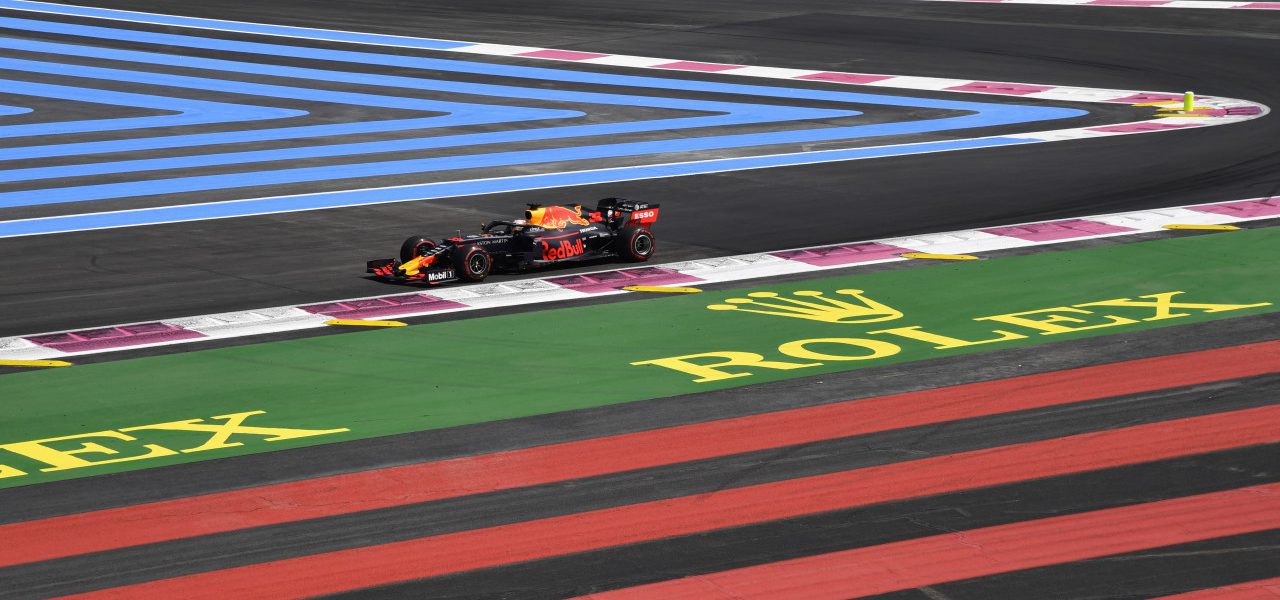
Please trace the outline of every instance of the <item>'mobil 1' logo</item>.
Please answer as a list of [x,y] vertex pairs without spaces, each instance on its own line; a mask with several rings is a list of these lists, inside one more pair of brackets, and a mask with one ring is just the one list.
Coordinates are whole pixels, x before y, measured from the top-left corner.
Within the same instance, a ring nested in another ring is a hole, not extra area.
[[[1039,335],[1055,335],[1188,317],[1200,313],[1213,313],[1269,306],[1271,302],[1240,304],[1189,302],[1181,298],[1183,291],[1171,291],[1126,298],[1112,299],[973,318],[968,320],[1001,324],[981,339],[968,339],[928,330],[919,325],[903,326],[860,333],[858,337],[831,337],[794,340],[776,346],[777,357],[768,358],[763,353],[743,351],[714,351],[634,362],[629,364],[657,366],[694,376],[693,382],[708,382],[752,376],[760,369],[789,370],[815,367],[834,362],[869,361],[897,355],[906,348],[924,346],[929,350],[947,350],[1026,339]],[[840,289],[835,292],[839,297],[830,297],[819,291],[803,290],[794,292],[788,297],[772,291],[753,292],[707,306],[710,310],[772,317],[800,319],[843,325],[883,322],[903,318],[903,313],[866,295],[862,290]],[[837,328],[835,335],[845,335],[847,329]]]

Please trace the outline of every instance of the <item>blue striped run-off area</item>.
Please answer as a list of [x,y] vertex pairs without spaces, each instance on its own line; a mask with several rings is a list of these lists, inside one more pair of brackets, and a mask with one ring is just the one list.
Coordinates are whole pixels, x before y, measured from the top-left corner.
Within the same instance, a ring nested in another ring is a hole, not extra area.
[[[106,105],[85,110],[101,118],[33,123],[29,114],[41,106],[0,106],[0,117],[26,115],[22,124],[0,124],[0,140],[39,143],[5,148],[0,161],[62,159],[58,165],[0,169],[0,183],[47,182],[47,188],[0,192],[0,209],[86,202],[83,214],[0,221],[0,237],[252,215],[574,185],[1026,143],[1029,139],[994,137],[874,147],[692,160],[652,164],[656,155],[861,139],[1053,120],[1085,114],[1077,109],[945,100],[788,87],[736,84],[683,78],[614,74],[236,40],[26,18],[31,12],[114,20],[310,40],[451,51],[470,43],[231,22],[9,0],[0,0],[0,25],[10,36],[0,38],[0,49],[17,55],[0,57],[0,69],[77,82],[75,86],[4,79],[0,84],[9,95]],[[301,184],[555,163],[551,172],[482,179],[453,179],[379,187],[255,198],[252,186]],[[316,123],[302,110],[272,106],[281,100],[417,112],[415,117]],[[858,117],[855,108],[882,106],[958,111],[959,115],[930,119],[814,127],[813,121]],[[93,202],[242,188],[240,199],[117,211]],[[594,109],[609,106],[687,112],[693,116],[594,123],[583,118]],[[764,131],[698,134],[694,131],[662,139],[615,141],[610,136],[768,124]],[[192,91],[262,99],[252,104],[188,99]],[[324,137],[325,143],[236,150],[234,144],[266,143]],[[329,143],[340,136],[413,132],[393,139]],[[499,144],[564,140],[553,147],[504,151]],[[294,161],[355,157],[357,161],[335,166],[297,166]],[[504,129],[456,134],[441,128],[519,123]],[[112,107],[122,106],[162,113],[149,116],[111,117]],[[131,174],[127,181],[75,183],[78,177]],[[446,149],[451,155],[395,159],[392,155]],[[548,81],[600,91],[553,89],[538,84]],[[129,133],[118,137],[77,140],[75,134]],[[109,89],[99,82],[130,85],[130,93]],[[796,101],[821,102],[825,109],[784,104]],[[405,96],[406,89],[430,94],[435,100]],[[152,152],[142,159],[112,156],[130,152]],[[593,168],[589,162],[615,158],[608,168]],[[220,123],[219,131],[182,131]],[[175,176],[177,169],[205,169],[199,173]],[[40,40],[20,38],[22,31],[42,34]],[[638,159],[634,166],[617,166],[617,159]],[[193,54],[174,54],[173,47],[191,49]],[[217,168],[235,165],[238,171],[218,173]]]

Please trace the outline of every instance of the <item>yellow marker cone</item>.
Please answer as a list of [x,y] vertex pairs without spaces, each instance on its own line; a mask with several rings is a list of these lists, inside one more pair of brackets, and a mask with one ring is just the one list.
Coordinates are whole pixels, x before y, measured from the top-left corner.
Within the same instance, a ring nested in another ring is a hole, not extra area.
[[43,368],[62,367],[72,366],[72,363],[59,360],[0,360],[0,366],[7,367],[39,367]]
[[978,257],[970,255],[954,254],[938,254],[928,253],[912,252],[908,253],[899,254],[899,257],[917,259],[942,260],[978,260]]
[[1175,230],[1203,230],[1232,231],[1239,230],[1240,227],[1232,225],[1200,224],[1166,224],[1163,228]]
[[336,319],[325,321],[326,325],[352,326],[375,327],[403,327],[407,324],[399,321],[360,320]]
[[666,293],[699,293],[703,291],[697,288],[687,287],[646,286],[637,285],[635,286],[626,286],[622,288],[623,290],[637,292]]

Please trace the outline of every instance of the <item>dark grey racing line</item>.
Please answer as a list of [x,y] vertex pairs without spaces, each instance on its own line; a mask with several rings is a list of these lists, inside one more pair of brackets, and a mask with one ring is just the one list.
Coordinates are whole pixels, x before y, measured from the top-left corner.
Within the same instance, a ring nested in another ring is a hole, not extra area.
[[[1097,471],[830,512],[494,568],[337,595],[352,598],[443,598],[549,600],[762,564],[1052,516],[1061,516],[1230,489],[1280,480],[1280,474],[1268,469],[1278,445],[1263,445],[1193,457]],[[1232,557],[1238,568],[1196,568],[1180,571],[1162,563],[1160,554],[1176,555],[1180,548],[1164,549],[1145,562],[1122,555],[1105,561],[1087,561],[942,586],[950,600],[1107,598],[1098,592],[1114,588],[1116,580],[1137,580],[1133,596],[1148,590],[1169,594],[1274,576],[1273,557],[1280,530],[1257,535],[1236,536],[1202,544]],[[917,590],[893,599],[924,599]],[[1099,490],[1086,500],[1072,490]],[[1134,563],[1124,570],[1126,558]],[[950,596],[952,588],[964,593]]]
[[[1103,558],[931,586],[932,598],[920,589],[868,597],[876,600],[932,600],[943,597],[953,600],[984,600],[994,598],[1035,598],[1039,600],[1075,600],[1085,598],[1121,598],[1137,600],[1161,598],[1176,594],[1270,579],[1280,575],[1277,559],[1280,555],[1280,530],[1273,529],[1250,534],[1238,535],[1132,553],[1119,554]],[[1123,595],[1118,595],[1114,586],[1116,580],[1127,581]],[[1213,469],[1223,466],[1212,464],[1212,456],[1203,466]],[[1191,476],[1191,471],[1182,471],[1175,476]],[[1229,562],[1232,568],[1222,568],[1223,562]]]

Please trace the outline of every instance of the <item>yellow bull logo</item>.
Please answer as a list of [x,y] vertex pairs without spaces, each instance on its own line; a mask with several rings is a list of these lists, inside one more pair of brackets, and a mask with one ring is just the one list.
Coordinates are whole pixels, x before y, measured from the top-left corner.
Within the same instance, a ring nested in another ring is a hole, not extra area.
[[548,229],[560,229],[571,223],[584,226],[589,225],[589,221],[582,216],[581,206],[576,206],[572,209],[560,206],[536,207],[526,211],[526,219],[530,224]]

